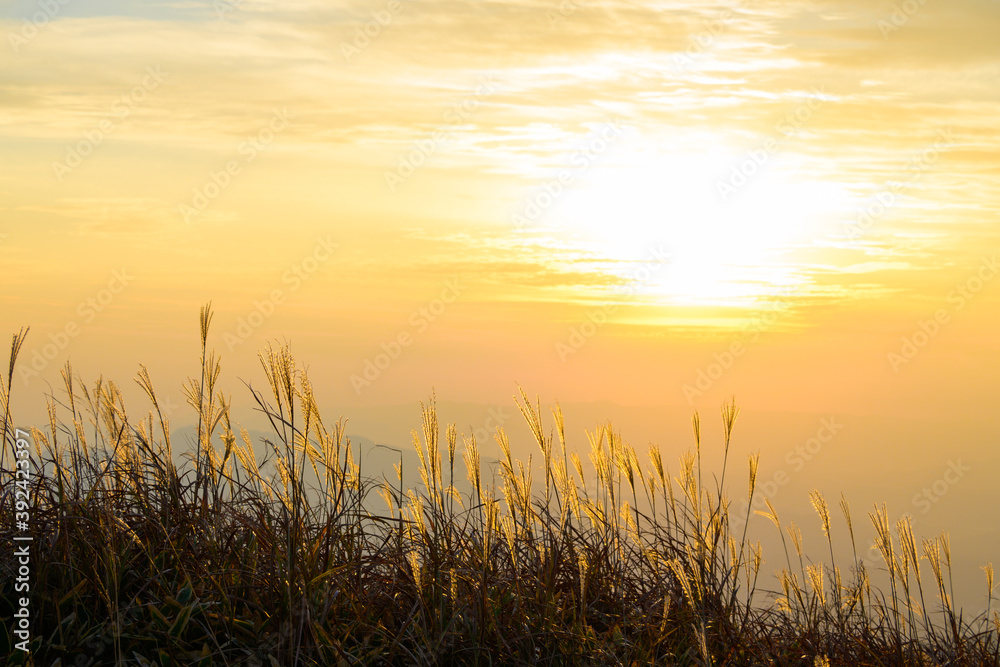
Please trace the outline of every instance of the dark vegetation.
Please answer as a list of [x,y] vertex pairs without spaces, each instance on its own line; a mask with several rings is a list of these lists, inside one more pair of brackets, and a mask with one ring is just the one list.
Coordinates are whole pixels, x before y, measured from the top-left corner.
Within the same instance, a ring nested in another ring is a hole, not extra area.
[[[0,406],[5,434],[0,529],[3,539],[0,656],[9,665],[246,665],[464,664],[701,665],[1000,665],[1000,618],[991,607],[992,567],[986,566],[989,606],[984,614],[966,618],[951,603],[951,554],[947,536],[918,541],[906,520],[891,526],[884,509],[869,514],[890,586],[878,591],[857,552],[851,510],[844,500],[834,518],[819,492],[811,498],[829,543],[831,563],[806,560],[799,530],[767,512],[782,537],[786,552],[763,574],[761,547],[747,536],[747,520],[731,520],[725,466],[715,474],[702,470],[700,420],[693,417],[695,449],[682,457],[674,478],[653,446],[646,461],[607,424],[590,432],[589,466],[568,451],[561,413],[554,409],[550,426],[522,392],[517,402],[538,446],[534,463],[515,461],[505,432],[495,433],[502,455],[497,484],[483,482],[478,443],[449,425],[441,429],[432,399],[413,438],[421,463],[418,487],[362,476],[342,421],[324,422],[305,372],[297,368],[287,346],[260,354],[267,383],[263,391],[247,387],[273,427],[266,456],[258,458],[248,433],[232,424],[228,401],[218,387],[220,363],[208,345],[211,309],[201,311],[201,368],[184,389],[197,415],[197,445],[184,463],[176,464],[168,421],[145,367],[135,379],[152,404],[138,420],[127,414],[119,386],[102,379],[88,386],[66,365],[61,390],[50,396],[49,426],[18,435],[8,408],[16,357],[26,332],[16,335]],[[26,449],[36,473],[26,486],[31,522],[30,654],[15,648],[17,559],[13,556],[17,486],[11,460]],[[831,523],[835,518],[855,546],[853,562],[835,563]],[[727,461],[737,410],[731,403],[722,408],[723,443]],[[776,584],[767,604],[753,602],[763,579]],[[757,457],[750,456],[746,492],[755,495]],[[465,474],[471,493],[455,491],[456,476]],[[385,509],[370,509],[380,493]]]

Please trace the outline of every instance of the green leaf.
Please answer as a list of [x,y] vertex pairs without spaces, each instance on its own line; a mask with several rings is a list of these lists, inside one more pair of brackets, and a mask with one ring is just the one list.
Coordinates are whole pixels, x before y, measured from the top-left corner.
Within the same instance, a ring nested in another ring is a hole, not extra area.
[[169,635],[176,638],[180,637],[189,621],[194,608],[194,604],[183,609],[175,620],[169,631]]
[[254,624],[245,620],[239,619],[234,619],[233,624],[234,628],[238,634],[242,635],[246,638],[251,639],[257,639],[257,633]]
[[171,626],[167,618],[154,606],[150,606],[149,609],[153,618],[154,623],[161,627],[159,628],[165,630]]
[[211,653],[210,649],[207,643],[204,643],[202,648],[201,655],[198,665],[201,667],[211,667],[212,664]]
[[185,605],[190,601],[193,595],[193,591],[192,587],[189,582],[178,594],[176,599],[180,604]]

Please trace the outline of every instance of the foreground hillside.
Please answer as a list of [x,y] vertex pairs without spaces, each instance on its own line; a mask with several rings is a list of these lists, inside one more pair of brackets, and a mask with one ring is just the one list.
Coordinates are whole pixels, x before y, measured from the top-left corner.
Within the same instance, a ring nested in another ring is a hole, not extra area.
[[[324,422],[307,377],[284,347],[261,353],[267,393],[249,390],[274,427],[265,458],[258,457],[248,433],[237,426],[217,382],[221,365],[209,346],[210,308],[201,315],[202,368],[184,390],[198,417],[196,452],[178,466],[168,424],[145,368],[135,378],[151,402],[128,413],[118,386],[105,380],[87,385],[66,366],[63,391],[52,397],[47,429],[18,430],[7,407],[14,366],[23,336],[16,336],[0,402],[5,434],[0,531],[8,548],[0,556],[2,576],[0,652],[6,664],[275,665],[429,664],[746,665],[1000,665],[1000,614],[964,615],[952,607],[950,544],[946,536],[918,540],[906,519],[892,526],[883,510],[857,518],[844,500],[834,509],[816,492],[811,500],[829,543],[830,563],[806,561],[799,531],[766,506],[786,548],[764,567],[761,546],[731,512],[725,476],[743,476],[747,501],[757,497],[755,456],[743,471],[726,471],[737,410],[731,403],[721,408],[726,462],[721,470],[702,470],[700,418],[694,415],[694,447],[671,473],[656,447],[640,454],[608,424],[591,431],[589,462],[568,452],[561,413],[545,418],[523,393],[516,402],[534,437],[538,455],[527,463],[515,460],[503,429],[494,435],[503,453],[495,485],[484,480],[476,438],[439,424],[432,398],[413,437],[421,483],[409,490],[399,482],[414,472],[401,470],[395,480],[368,479],[356,463],[358,453],[344,433],[344,421]],[[862,559],[836,563],[830,525],[843,522],[852,538],[873,526],[889,586],[879,591]],[[456,492],[458,477],[466,478],[471,493]],[[986,586],[993,591],[992,567],[986,566]]]

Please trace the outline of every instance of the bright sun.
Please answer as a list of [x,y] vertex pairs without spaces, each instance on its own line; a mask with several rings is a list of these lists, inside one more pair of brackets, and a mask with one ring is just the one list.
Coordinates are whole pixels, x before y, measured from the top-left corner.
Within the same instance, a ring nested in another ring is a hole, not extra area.
[[613,149],[589,166],[554,208],[552,220],[592,241],[600,254],[609,259],[639,261],[649,257],[650,247],[663,247],[672,257],[667,267],[637,289],[673,305],[718,305],[751,307],[763,299],[809,280],[796,262],[796,251],[828,234],[833,213],[841,208],[847,198],[843,188],[802,174],[793,155],[771,155],[767,164],[724,198],[720,184],[729,185],[731,173],[748,155],[706,143],[698,152],[659,152],[634,140]]

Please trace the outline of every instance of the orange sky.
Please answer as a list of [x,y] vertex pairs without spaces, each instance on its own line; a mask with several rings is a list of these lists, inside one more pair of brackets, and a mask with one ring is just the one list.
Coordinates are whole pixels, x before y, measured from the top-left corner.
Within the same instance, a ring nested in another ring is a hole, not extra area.
[[984,1],[926,2],[910,15],[889,2],[599,2],[347,2],[216,0],[212,2],[69,3],[47,17],[32,3],[7,2],[2,9],[0,214],[3,329],[33,326],[22,384],[37,394],[68,357],[85,372],[128,380],[142,361],[164,385],[175,386],[195,368],[197,307],[211,299],[217,310],[214,340],[232,377],[253,377],[256,350],[273,338],[287,338],[313,371],[322,396],[340,408],[413,400],[436,388],[443,398],[506,402],[517,382],[550,398],[712,407],[732,393],[746,406],[770,409],[948,417],[979,414],[997,405],[999,281],[991,283],[998,246],[1000,4]]

